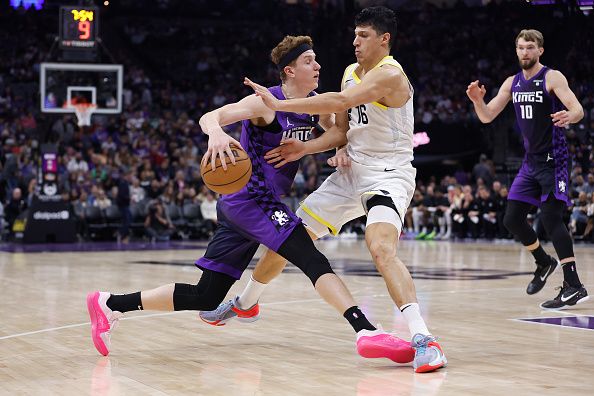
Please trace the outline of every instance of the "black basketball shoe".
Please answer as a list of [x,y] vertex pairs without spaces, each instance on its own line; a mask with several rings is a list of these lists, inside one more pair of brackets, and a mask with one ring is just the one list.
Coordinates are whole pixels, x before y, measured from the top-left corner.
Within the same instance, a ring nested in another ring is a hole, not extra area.
[[583,284],[578,287],[571,287],[568,283],[564,281],[563,283],[563,287],[559,287],[555,288],[560,290],[559,294],[553,300],[549,300],[542,303],[540,307],[545,310],[560,310],[589,300],[589,297],[587,291],[583,285]]
[[537,263],[537,267],[534,273],[534,277],[528,285],[526,290],[527,294],[531,295],[536,293],[540,291],[544,286],[548,277],[555,271],[558,266],[559,262],[552,256],[548,255],[548,262],[543,266]]

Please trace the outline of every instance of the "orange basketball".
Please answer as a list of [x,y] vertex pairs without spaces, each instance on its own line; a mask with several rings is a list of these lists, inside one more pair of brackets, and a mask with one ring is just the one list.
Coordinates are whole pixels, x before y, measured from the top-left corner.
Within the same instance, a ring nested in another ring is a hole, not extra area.
[[213,172],[210,160],[205,166],[201,166],[201,173],[203,181],[209,189],[220,194],[229,194],[237,192],[246,185],[250,178],[252,173],[252,164],[250,158],[244,150],[231,144],[231,149],[235,157],[236,164],[234,166],[225,152],[225,159],[227,166],[226,172],[221,165],[220,158],[217,156],[215,163],[216,167]]

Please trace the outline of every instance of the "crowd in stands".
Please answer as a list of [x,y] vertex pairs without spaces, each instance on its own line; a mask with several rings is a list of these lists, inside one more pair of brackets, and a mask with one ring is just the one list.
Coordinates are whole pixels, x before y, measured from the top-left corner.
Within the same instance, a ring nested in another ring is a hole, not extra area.
[[[39,113],[38,82],[39,62],[54,60],[53,38],[57,32],[57,10],[13,10],[0,1],[0,212],[6,239],[16,218],[23,215],[37,189],[38,145],[48,141],[58,144],[59,191],[72,205],[78,217],[80,238],[98,237],[85,219],[97,207],[104,222],[109,208],[118,208],[120,219],[128,218],[122,203],[122,191],[128,188],[131,236],[162,240],[192,236],[207,238],[216,226],[216,198],[202,183],[198,165],[208,143],[196,120],[207,111],[250,94],[241,83],[244,74],[263,84],[277,84],[279,74],[268,60],[270,49],[286,34],[312,34],[322,67],[322,90],[337,90],[343,67],[353,60],[350,38],[355,10],[339,2],[325,1],[292,5],[280,1],[266,7],[256,0],[245,3],[270,23],[247,19],[231,2],[217,2],[216,7],[193,7],[205,1],[159,1],[156,11],[148,8],[134,14],[106,15],[101,25],[114,62],[125,64],[124,111],[118,116],[93,116],[93,126],[79,129],[73,114],[54,118]],[[518,71],[512,43],[519,29],[528,24],[543,31],[547,56],[542,61],[563,71],[586,111],[585,120],[567,131],[574,166],[571,176],[574,205],[568,209],[567,224],[577,238],[591,239],[594,213],[592,138],[594,126],[594,60],[585,54],[594,52],[594,16],[573,15],[548,7],[537,8],[514,2],[469,9],[461,5],[448,9],[409,2],[414,9],[399,10],[400,25],[394,54],[404,66],[415,87],[416,125],[420,127],[436,123],[465,123],[480,128],[464,89],[470,80],[479,79],[488,87],[490,97],[505,77]],[[493,164],[483,157],[474,169],[465,169],[452,176],[419,175],[419,184],[406,219],[406,235],[420,239],[447,238],[510,238],[501,221],[510,180],[495,173]],[[305,157],[287,202],[292,208],[319,185],[328,171],[324,156]],[[128,238],[128,230],[117,229],[105,238]],[[346,232],[362,232],[361,220],[345,226]],[[237,137],[241,129],[238,124],[228,127],[228,132]],[[199,218],[199,227],[192,233],[189,224]],[[120,7],[133,6],[135,2],[122,1]],[[538,228],[538,213],[534,213],[534,225]],[[178,15],[165,20],[161,14]]]
[[[419,181],[405,219],[405,237],[423,240],[472,239],[509,239],[513,237],[504,226],[503,221],[510,186],[503,183],[497,178],[492,161],[483,154],[471,172],[458,174],[456,177],[448,175],[439,180],[433,177],[426,183]],[[568,206],[564,220],[575,240],[579,241],[594,242],[594,158],[590,142],[587,158],[582,164],[574,167],[571,177],[570,196],[572,204]],[[540,212],[535,208],[529,216],[529,220],[542,240],[548,240],[539,218]],[[588,174],[584,175],[581,167],[587,163]]]

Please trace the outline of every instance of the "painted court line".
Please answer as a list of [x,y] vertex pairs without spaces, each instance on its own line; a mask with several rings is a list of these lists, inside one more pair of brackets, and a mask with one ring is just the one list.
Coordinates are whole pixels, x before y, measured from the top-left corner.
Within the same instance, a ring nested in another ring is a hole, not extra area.
[[[560,330],[563,329],[572,329],[589,331],[593,331],[593,329],[589,328],[580,327],[574,326],[563,326],[555,324],[536,322],[527,321],[519,319],[509,319],[507,320],[529,324],[534,324],[548,326],[553,326]],[[542,319],[547,319],[545,318],[539,318]],[[576,315],[576,316],[580,316],[581,315]],[[556,317],[552,317],[550,318],[554,318]]]
[[[16,338],[31,335],[56,331],[64,329],[86,326],[90,325],[90,322],[81,323],[68,325],[15,334],[4,336],[0,336],[0,340]],[[287,305],[288,304],[320,302],[325,303],[324,301],[319,298],[308,299],[285,301],[281,301],[259,304],[262,306]],[[164,316],[174,315],[187,312],[188,311],[177,311],[175,312],[171,312],[151,314],[142,315],[119,319],[122,320],[133,320]],[[492,288],[488,289],[475,289],[464,291],[455,291],[457,293],[461,293],[468,292],[475,293],[483,291],[504,290],[513,290],[518,288],[503,288],[495,289]],[[429,294],[433,295],[440,294],[450,294],[454,291],[427,291],[429,292],[417,292],[417,295],[424,295]],[[363,295],[358,295],[359,298],[370,297],[385,297],[389,296],[388,292],[383,294]]]

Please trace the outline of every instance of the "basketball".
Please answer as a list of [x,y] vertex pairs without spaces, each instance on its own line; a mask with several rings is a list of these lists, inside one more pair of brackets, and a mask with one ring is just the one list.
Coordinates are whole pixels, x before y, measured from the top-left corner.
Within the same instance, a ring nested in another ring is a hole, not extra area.
[[231,144],[231,149],[235,157],[236,165],[232,164],[231,160],[225,152],[225,159],[227,166],[226,172],[221,165],[220,158],[217,156],[215,163],[216,167],[213,172],[210,160],[203,166],[201,166],[201,173],[203,181],[210,190],[220,194],[231,194],[237,192],[246,185],[252,174],[252,166],[250,158],[244,150]]

